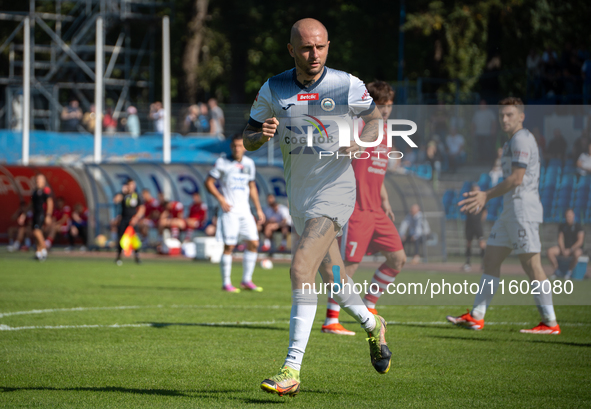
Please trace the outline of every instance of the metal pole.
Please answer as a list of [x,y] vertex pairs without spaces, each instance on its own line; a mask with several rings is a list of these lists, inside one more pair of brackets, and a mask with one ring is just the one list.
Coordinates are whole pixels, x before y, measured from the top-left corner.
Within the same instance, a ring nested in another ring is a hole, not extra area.
[[103,49],[103,18],[98,16],[96,23],[96,39],[95,62],[95,118],[94,141],[94,163],[99,164],[101,163],[102,155],[102,124],[103,102],[103,74],[104,76],[103,63],[104,56]]
[[400,5],[400,12],[399,35],[399,39],[398,62],[398,81],[403,81],[404,53],[404,31],[401,29],[405,21],[405,14],[406,16],[405,7],[405,0],[401,0]]
[[[30,18],[26,16],[24,27],[24,48],[23,87],[23,113],[22,117],[23,123],[22,132],[22,163],[25,167],[29,165],[29,149],[30,127],[30,85],[31,63],[31,57]],[[8,100],[6,104],[10,103]]]
[[163,20],[163,107],[165,112],[164,117],[163,148],[163,163],[171,163],[171,100],[170,87],[171,89],[170,80],[170,34],[169,17],[164,15]]

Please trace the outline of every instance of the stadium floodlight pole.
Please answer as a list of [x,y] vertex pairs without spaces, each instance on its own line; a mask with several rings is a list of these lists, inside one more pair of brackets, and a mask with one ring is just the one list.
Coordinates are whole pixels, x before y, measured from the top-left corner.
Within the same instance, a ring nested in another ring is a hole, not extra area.
[[30,18],[26,17],[24,20],[24,53],[23,76],[23,113],[22,118],[23,122],[22,127],[22,163],[25,167],[29,165],[29,150],[30,146],[29,142],[30,138],[30,85],[31,63],[30,31]]
[[168,16],[164,16],[162,24],[163,34],[163,99],[164,119],[163,142],[163,162],[167,164],[171,162],[171,96],[170,92],[171,88],[170,81],[170,25]]
[[101,163],[102,155],[102,119],[101,121],[103,110],[103,77],[104,73],[103,66],[104,61],[103,42],[103,18],[98,16],[96,23],[96,38],[95,61],[95,118],[94,141],[94,163],[99,164]]

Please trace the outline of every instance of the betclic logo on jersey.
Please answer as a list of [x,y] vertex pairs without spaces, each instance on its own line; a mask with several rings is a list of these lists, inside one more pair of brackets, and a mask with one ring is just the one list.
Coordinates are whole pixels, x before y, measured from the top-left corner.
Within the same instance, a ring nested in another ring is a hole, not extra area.
[[[334,157],[338,159],[346,157],[350,159],[370,159],[369,152],[361,151],[345,154],[339,152],[338,148],[344,147],[350,147],[352,139],[363,148],[377,147],[386,139],[389,149],[393,146],[392,140],[394,136],[400,136],[411,148],[419,148],[410,137],[417,131],[417,124],[410,120],[388,119],[384,127],[384,120],[380,119],[378,127],[378,136],[376,140],[371,142],[362,141],[359,137],[360,133],[359,121],[350,117],[328,116],[315,116],[304,114],[301,122],[310,124],[312,126],[301,126],[303,132],[293,125],[287,128],[302,136],[287,137],[285,142],[293,144],[305,144],[308,148],[296,147],[290,154],[304,154],[309,153],[318,154],[319,159],[326,157]],[[400,151],[392,151],[387,154],[389,159],[400,159],[404,156]],[[328,145],[334,147],[328,151],[317,145]],[[381,151],[377,150],[373,153],[379,155]],[[336,149],[335,142],[337,142],[339,147]],[[330,128],[331,132],[326,131]]]

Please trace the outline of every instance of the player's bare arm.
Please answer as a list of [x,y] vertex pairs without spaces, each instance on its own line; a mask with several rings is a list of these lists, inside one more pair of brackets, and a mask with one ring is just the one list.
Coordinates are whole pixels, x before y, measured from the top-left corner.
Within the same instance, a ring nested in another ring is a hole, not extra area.
[[458,203],[461,212],[477,213],[490,199],[501,196],[520,186],[523,180],[526,170],[525,168],[517,167],[513,166],[511,175],[494,187],[486,191],[475,191],[464,193],[464,197],[466,198]]
[[380,193],[381,201],[381,205],[387,217],[391,219],[393,221],[395,220],[395,216],[390,205],[388,196],[387,191],[383,182],[382,183]]
[[144,217],[145,213],[145,204],[144,206],[143,204],[139,206],[137,211],[130,221],[130,225],[133,226],[134,226]]
[[[374,109],[371,113],[365,116],[361,116],[365,124],[359,139],[364,142],[371,142],[376,141],[378,137],[379,125],[382,118],[380,113],[378,109]],[[338,152],[342,153],[347,154],[351,152],[363,151],[365,149],[358,145],[355,141],[351,141],[351,146],[347,147],[341,147]]]
[[276,118],[272,117],[265,120],[260,128],[256,128],[252,125],[248,124],[243,132],[244,144],[245,148],[249,151],[254,151],[258,149],[265,143],[275,135],[279,122]]
[[265,217],[264,213],[260,204],[259,196],[255,181],[251,181],[249,182],[250,194],[250,198],[255,206],[257,213],[257,218],[260,223],[264,223],[265,221]]
[[220,204],[220,206],[224,212],[228,212],[231,210],[231,206],[226,201],[224,197],[215,186],[215,179],[209,175],[205,182],[205,186],[209,193],[213,195]]

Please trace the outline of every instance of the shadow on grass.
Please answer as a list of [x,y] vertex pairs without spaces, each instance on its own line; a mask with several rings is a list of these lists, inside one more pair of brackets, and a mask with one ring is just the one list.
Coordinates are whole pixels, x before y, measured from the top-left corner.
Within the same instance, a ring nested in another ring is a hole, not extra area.
[[100,288],[108,289],[135,290],[144,291],[148,290],[161,291],[193,291],[191,292],[200,291],[204,291],[204,288],[188,287],[176,287],[154,286],[144,286],[122,285],[101,285]]
[[566,342],[554,341],[534,340],[526,340],[526,342],[541,344],[546,344],[563,345],[567,346],[586,347],[591,347],[591,343],[586,343]]
[[287,328],[282,328],[273,326],[259,325],[245,325],[238,322],[236,324],[230,323],[222,324],[200,323],[179,323],[157,322],[142,322],[142,324],[149,324],[155,328],[164,328],[172,326],[193,326],[215,328],[235,328],[255,330],[263,330],[286,331],[290,330]]
[[188,397],[192,396],[180,391],[165,389],[149,389],[129,388],[109,386],[101,387],[66,387],[62,388],[54,387],[6,387],[0,386],[0,392],[34,391],[71,391],[78,392],[82,391],[95,392],[115,392],[145,395],[175,396]]
[[459,336],[452,336],[432,335],[426,335],[426,337],[431,338],[448,339],[453,340],[470,341],[491,342],[497,342],[500,341],[496,339],[480,338],[475,338]]

